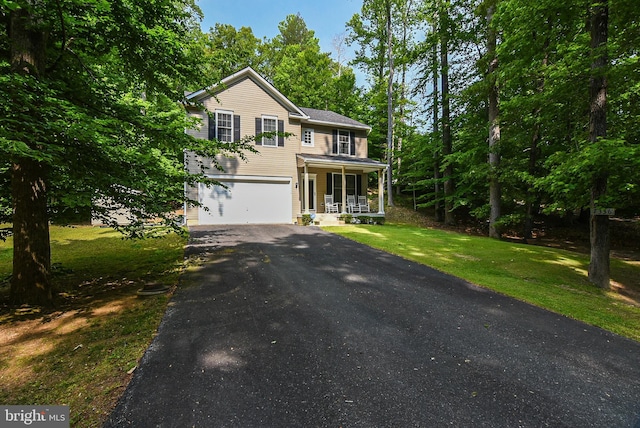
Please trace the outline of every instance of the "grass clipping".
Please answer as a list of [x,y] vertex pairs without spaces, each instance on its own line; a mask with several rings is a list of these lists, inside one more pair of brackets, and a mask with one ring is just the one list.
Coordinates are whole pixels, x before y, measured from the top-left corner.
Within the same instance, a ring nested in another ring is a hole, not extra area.
[[[83,427],[101,426],[123,392],[141,357],[153,338],[166,307],[170,293],[142,299],[135,294],[145,283],[160,282],[174,287],[182,264],[184,239],[175,235],[140,241],[123,240],[119,234],[107,229],[89,228],[55,228],[51,230],[53,260],[57,268],[53,283],[59,291],[60,302],[57,311],[43,312],[38,308],[27,307],[13,308],[2,306],[0,317],[0,402],[7,404],[70,405],[71,426]],[[0,278],[11,272],[10,259],[11,242],[0,243]]]

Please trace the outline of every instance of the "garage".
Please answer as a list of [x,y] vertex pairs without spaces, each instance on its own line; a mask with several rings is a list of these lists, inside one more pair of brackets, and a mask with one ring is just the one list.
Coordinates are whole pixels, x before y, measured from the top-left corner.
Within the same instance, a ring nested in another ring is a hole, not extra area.
[[244,177],[233,179],[218,179],[228,187],[226,189],[220,186],[208,187],[201,183],[198,190],[199,201],[203,206],[198,209],[198,223],[202,225],[211,224],[280,224],[292,222],[292,194],[290,177]]

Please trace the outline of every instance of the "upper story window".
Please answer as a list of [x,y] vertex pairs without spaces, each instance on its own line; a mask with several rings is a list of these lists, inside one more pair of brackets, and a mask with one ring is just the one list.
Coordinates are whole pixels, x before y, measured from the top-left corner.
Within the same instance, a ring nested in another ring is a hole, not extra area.
[[240,138],[240,115],[233,115],[233,111],[217,110],[208,116],[208,140],[217,140],[223,142],[229,142],[238,141]]
[[303,129],[302,141],[302,145],[305,146],[313,147],[314,145],[314,133],[313,129],[307,128],[308,129]]
[[339,153],[339,154],[343,154],[350,155],[350,143],[349,132],[341,130],[340,129],[338,135],[338,139],[339,147],[338,145]]
[[333,129],[333,146],[332,153],[338,155],[345,155],[356,156],[355,132],[346,130],[341,130]]
[[[273,132],[277,132],[277,117],[267,116],[262,116],[262,133]],[[263,136],[262,141],[262,146],[266,146],[277,147],[277,135],[270,136],[272,137]]]
[[217,139],[222,142],[233,142],[233,112],[216,110]]

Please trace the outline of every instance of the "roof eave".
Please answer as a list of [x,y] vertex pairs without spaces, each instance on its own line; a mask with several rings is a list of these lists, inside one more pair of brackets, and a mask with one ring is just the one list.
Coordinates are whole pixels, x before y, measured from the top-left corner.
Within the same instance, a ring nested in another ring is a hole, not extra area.
[[303,155],[305,154],[298,154],[298,157],[308,166],[321,168],[330,166],[333,167],[342,166],[354,168],[361,168],[365,171],[371,172],[385,169],[389,166],[380,162],[369,160],[369,162],[358,161],[363,158],[355,158],[351,161],[346,161],[338,159],[328,159],[308,158]]
[[301,122],[306,123],[317,125],[327,126],[358,129],[367,131],[368,134],[372,129],[369,125],[362,125],[348,124],[336,122],[323,121],[311,119],[306,119]]
[[217,84],[215,84],[207,88],[196,91],[186,97],[187,100],[191,101],[200,99],[219,89],[223,89],[236,81],[245,77],[253,78],[256,83],[264,90],[273,96],[291,111],[304,118],[307,117],[304,112],[285,96],[281,93],[270,83],[254,70],[250,66],[243,69],[223,79]]

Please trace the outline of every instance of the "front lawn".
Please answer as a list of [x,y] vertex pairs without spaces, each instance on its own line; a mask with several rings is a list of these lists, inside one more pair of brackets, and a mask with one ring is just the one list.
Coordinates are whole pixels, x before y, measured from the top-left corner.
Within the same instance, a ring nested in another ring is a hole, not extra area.
[[182,267],[185,239],[173,234],[160,239],[124,240],[120,234],[110,229],[89,227],[51,227],[53,282],[61,294],[56,310],[46,311],[26,306],[12,309],[5,304],[8,293],[8,280],[11,273],[12,241],[0,242],[0,294],[3,304],[0,311],[0,404],[69,405],[72,427],[100,427],[122,393],[140,358],[152,340],[168,303],[168,295],[140,298],[136,293],[145,283],[158,282],[171,286],[175,285]]
[[514,243],[434,229],[390,224],[385,226],[358,226],[328,227],[324,229],[365,244],[435,268],[473,283],[636,340],[640,341],[640,262],[615,259],[611,260],[612,291],[604,291],[590,285],[587,279],[589,259],[587,255],[552,248]]

